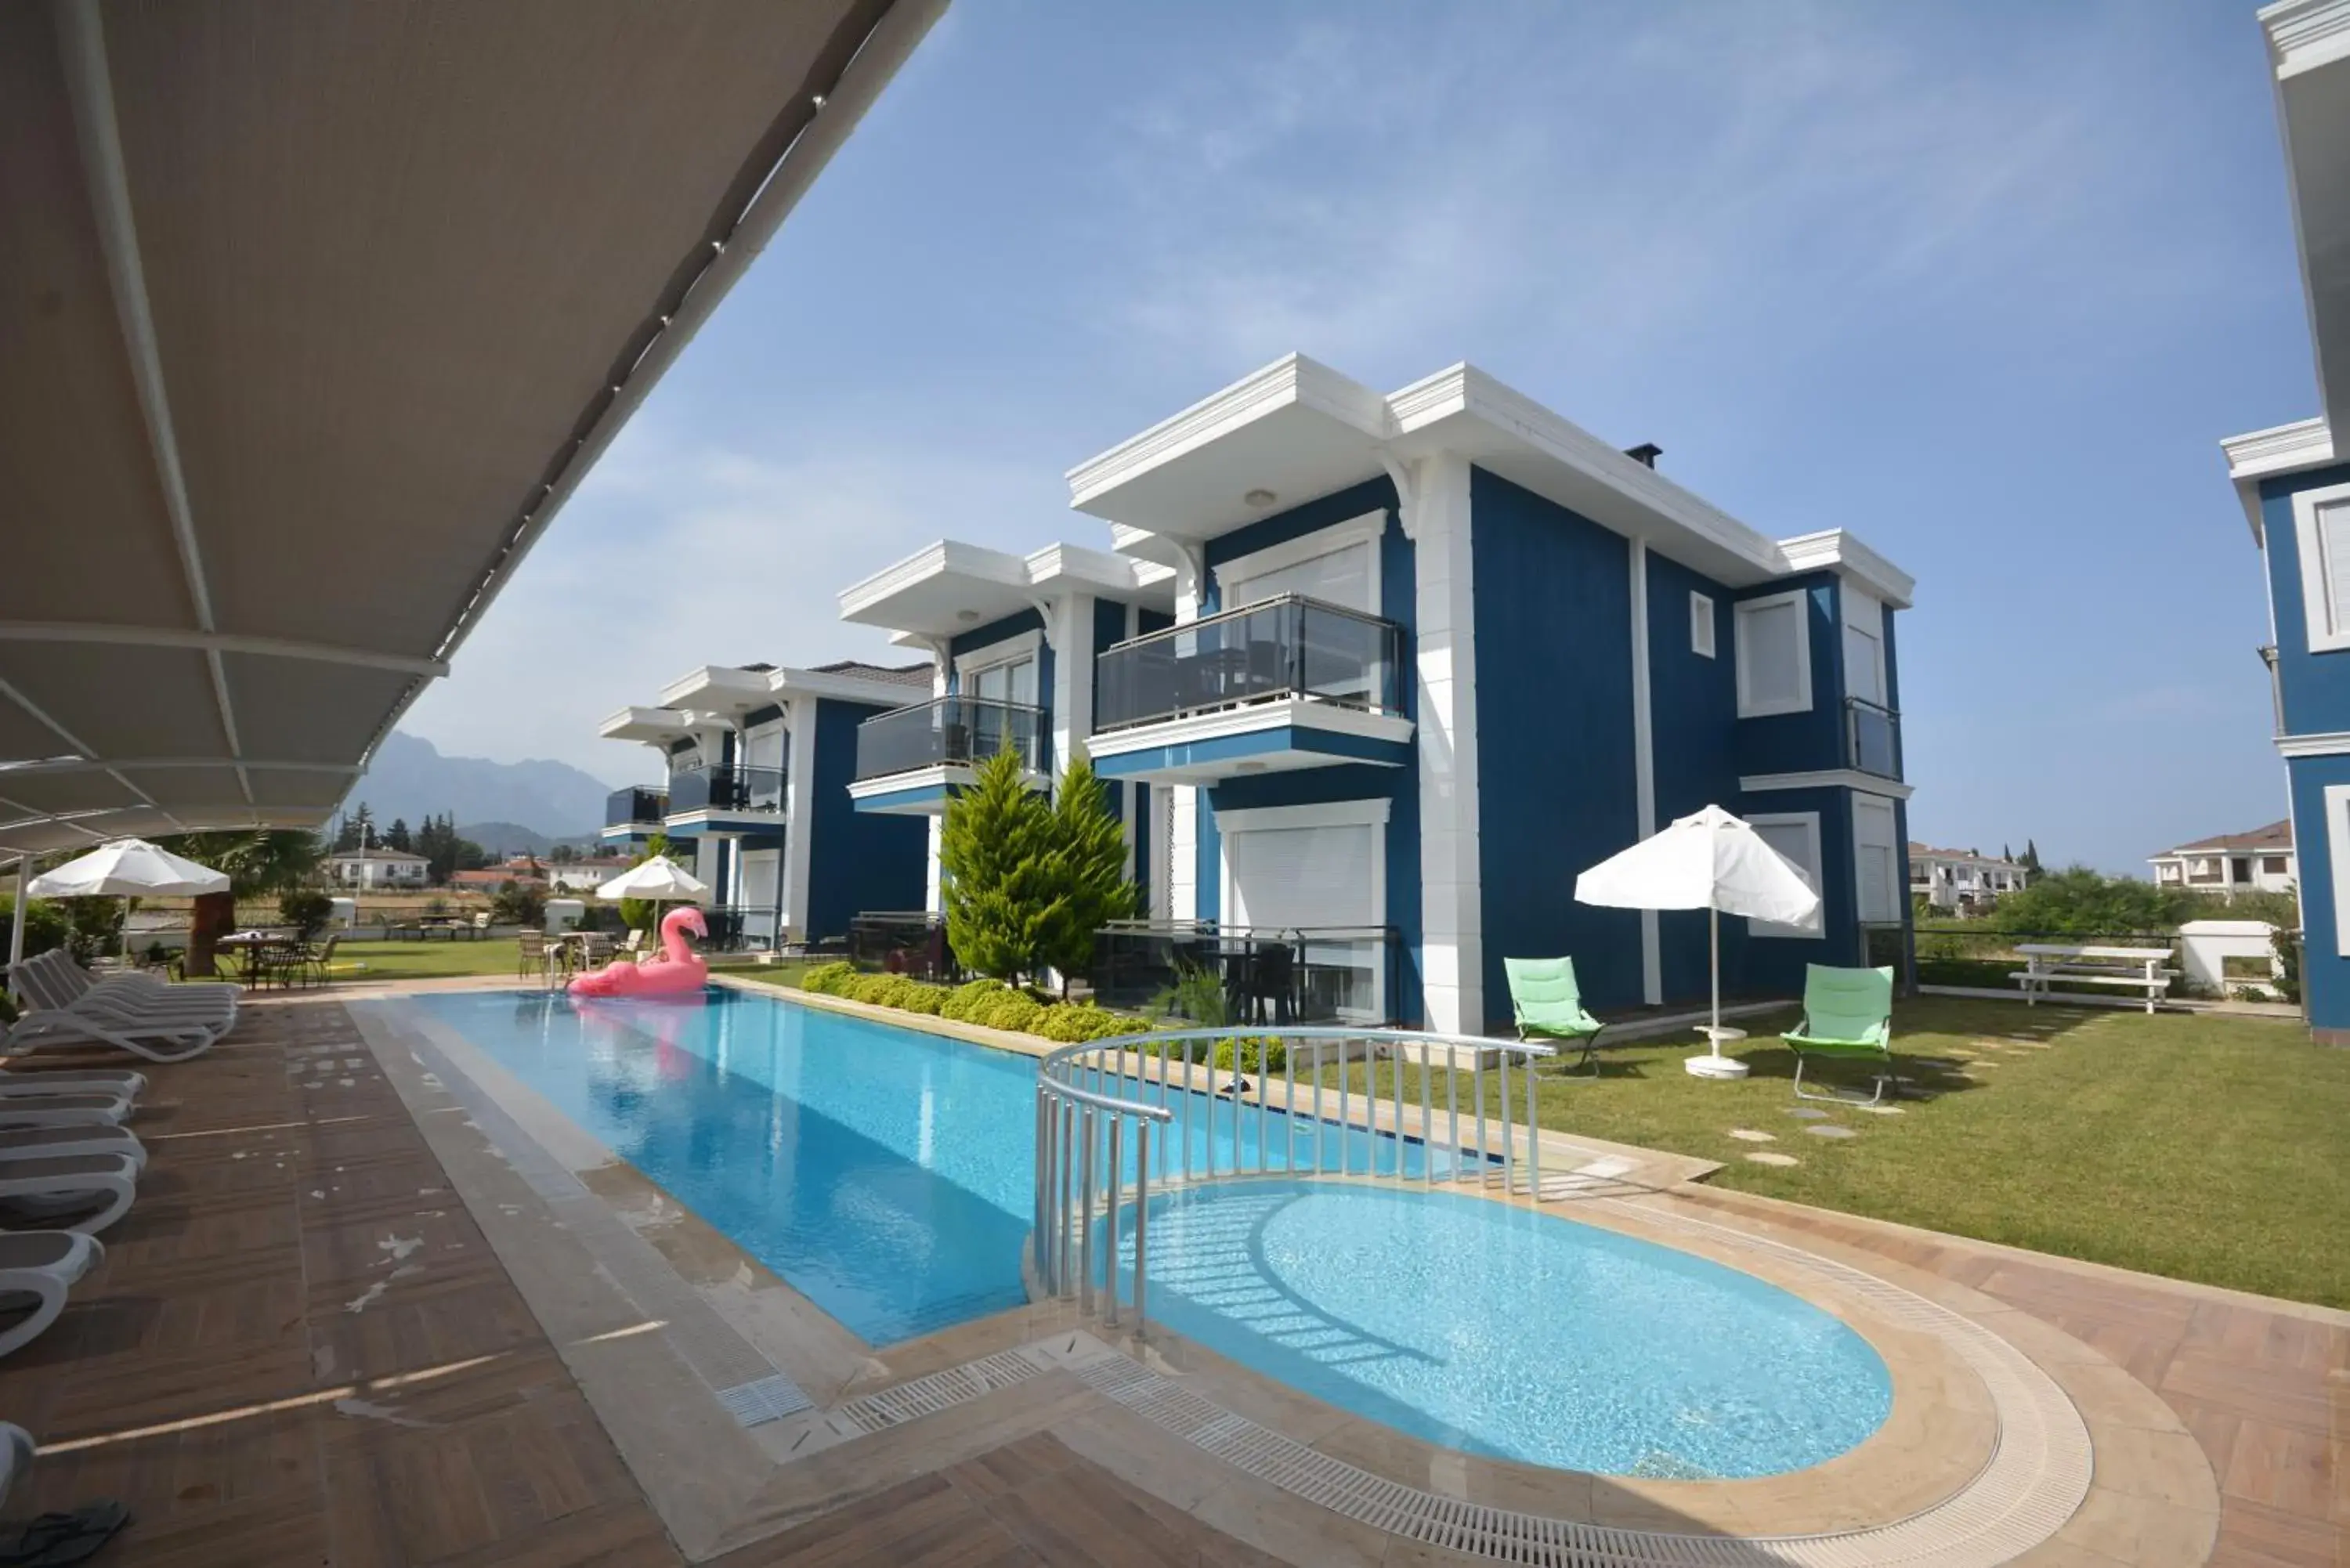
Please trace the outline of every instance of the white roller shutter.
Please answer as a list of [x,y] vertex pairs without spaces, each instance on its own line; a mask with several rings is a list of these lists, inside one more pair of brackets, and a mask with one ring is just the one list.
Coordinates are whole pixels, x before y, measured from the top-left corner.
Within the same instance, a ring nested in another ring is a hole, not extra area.
[[1297,594],[1367,613],[1377,613],[1378,607],[1372,601],[1372,544],[1367,541],[1290,565],[1251,576],[1225,576],[1220,585],[1226,609],[1286,594]]
[[1374,861],[1378,828],[1369,826],[1344,826],[1257,829],[1229,834],[1224,840],[1225,865],[1232,896],[1232,921],[1256,928],[1300,929],[1378,925],[1384,919],[1377,905]]

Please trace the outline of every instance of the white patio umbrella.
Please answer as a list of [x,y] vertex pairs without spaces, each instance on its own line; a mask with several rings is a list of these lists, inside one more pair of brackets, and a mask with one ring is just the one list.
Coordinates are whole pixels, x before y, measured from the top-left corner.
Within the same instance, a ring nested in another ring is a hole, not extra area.
[[1799,870],[1773,849],[1750,825],[1712,805],[1580,874],[1574,893],[1577,900],[1595,905],[1659,910],[1703,908],[1709,910],[1711,976],[1711,1053],[1684,1062],[1693,1075],[1728,1078],[1746,1075],[1746,1064],[1721,1054],[1719,916],[1724,912],[1780,923],[1816,928],[1821,900]]
[[597,888],[598,898],[608,899],[630,898],[660,902],[701,902],[710,896],[712,888],[664,856],[655,856]]
[[140,839],[126,838],[109,842],[86,855],[33,879],[25,890],[30,897],[64,898],[121,896],[127,900],[140,896],[190,897],[227,891],[231,882],[229,875],[181,857]]

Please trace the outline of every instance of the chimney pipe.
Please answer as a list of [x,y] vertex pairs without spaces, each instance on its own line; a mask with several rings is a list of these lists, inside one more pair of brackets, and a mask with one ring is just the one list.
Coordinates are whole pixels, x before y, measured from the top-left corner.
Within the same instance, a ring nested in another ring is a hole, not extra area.
[[1624,450],[1627,455],[1652,470],[1656,469],[1663,450],[1660,445],[1651,442],[1645,442]]

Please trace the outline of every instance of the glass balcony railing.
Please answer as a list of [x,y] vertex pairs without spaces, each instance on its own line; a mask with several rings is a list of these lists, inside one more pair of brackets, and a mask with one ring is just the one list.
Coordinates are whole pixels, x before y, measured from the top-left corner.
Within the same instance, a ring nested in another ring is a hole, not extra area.
[[608,796],[604,821],[607,827],[643,823],[659,824],[669,812],[668,795],[661,790],[641,787],[631,787],[613,791]]
[[972,763],[1007,750],[1017,752],[1028,771],[1043,772],[1042,742],[1045,722],[1041,709],[1031,705],[952,695],[892,711],[864,722],[858,731],[856,778],[861,781],[942,765]]
[[1097,933],[1092,979],[1097,1000],[1109,1007],[1133,1010],[1181,1009],[1186,998],[1198,1002],[1202,990],[1214,997],[1223,1023],[1268,1024],[1388,1022],[1396,987],[1398,934],[1392,927],[1260,928],[1207,922],[1136,920],[1111,923]]
[[1277,698],[1295,697],[1377,712],[1399,713],[1402,634],[1393,622],[1299,596],[1284,595],[1118,644],[1099,656],[1097,666],[1097,731],[1109,731]]
[[712,950],[726,952],[773,950],[777,944],[777,909],[765,907],[723,906],[706,909],[704,918],[709,935],[706,946]]
[[1857,698],[1846,698],[1846,765],[1856,771],[1895,779],[1900,778],[1899,715],[1884,706]]
[[704,811],[747,811],[781,813],[784,808],[784,770],[777,768],[735,767],[700,767],[672,772],[670,782],[668,814],[676,815]]

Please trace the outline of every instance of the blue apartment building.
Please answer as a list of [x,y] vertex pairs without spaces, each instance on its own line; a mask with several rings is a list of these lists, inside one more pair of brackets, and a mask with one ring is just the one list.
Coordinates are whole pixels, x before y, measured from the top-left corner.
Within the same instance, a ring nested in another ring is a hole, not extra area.
[[2303,986],[2305,1012],[2319,1039],[2350,1044],[2350,458],[2337,432],[2350,429],[2350,5],[2288,2],[2261,11],[2275,75],[2295,234],[2308,301],[2320,412],[2313,418],[2228,439],[2221,443],[2233,485],[2262,560],[2270,615],[2270,639],[2261,651],[2271,673],[2275,742],[2284,763],[2303,926]]
[[[1460,365],[1385,396],[1310,359],[1283,358],[1071,471],[1072,505],[1109,524],[1109,552],[1062,545],[1025,557],[942,543],[843,593],[842,614],[932,653],[931,697],[864,725],[864,740],[904,732],[860,761],[852,794],[865,814],[938,813],[972,756],[1032,732],[1039,785],[1079,742],[1115,792],[1153,922],[1189,932],[1269,933],[1316,975],[1336,1015],[1476,1033],[1508,1025],[1504,957],[1572,954],[1594,1007],[1695,1002],[1708,988],[1705,915],[1597,909],[1572,899],[1577,872],[1710,802],[1745,816],[1817,883],[1825,909],[1814,929],[1723,921],[1724,986],[1732,992],[1792,995],[1808,962],[1851,964],[1906,950],[1908,874],[1895,619],[1911,600],[1912,579],[1844,530],[1766,537],[1669,481],[1650,447],[1619,452],[1473,368]],[[936,899],[935,829],[925,898]]]
[[670,684],[652,706],[622,708],[599,726],[602,737],[650,746],[662,784],[616,790],[608,798],[602,838],[608,846],[639,846],[655,832],[668,835],[673,854],[714,890],[707,913],[713,946],[761,950],[845,936],[853,917],[865,909],[917,908],[923,895],[923,838],[919,825],[859,815],[849,797],[859,725],[929,685],[928,665],[893,668],[845,661],[809,669],[705,666]]

